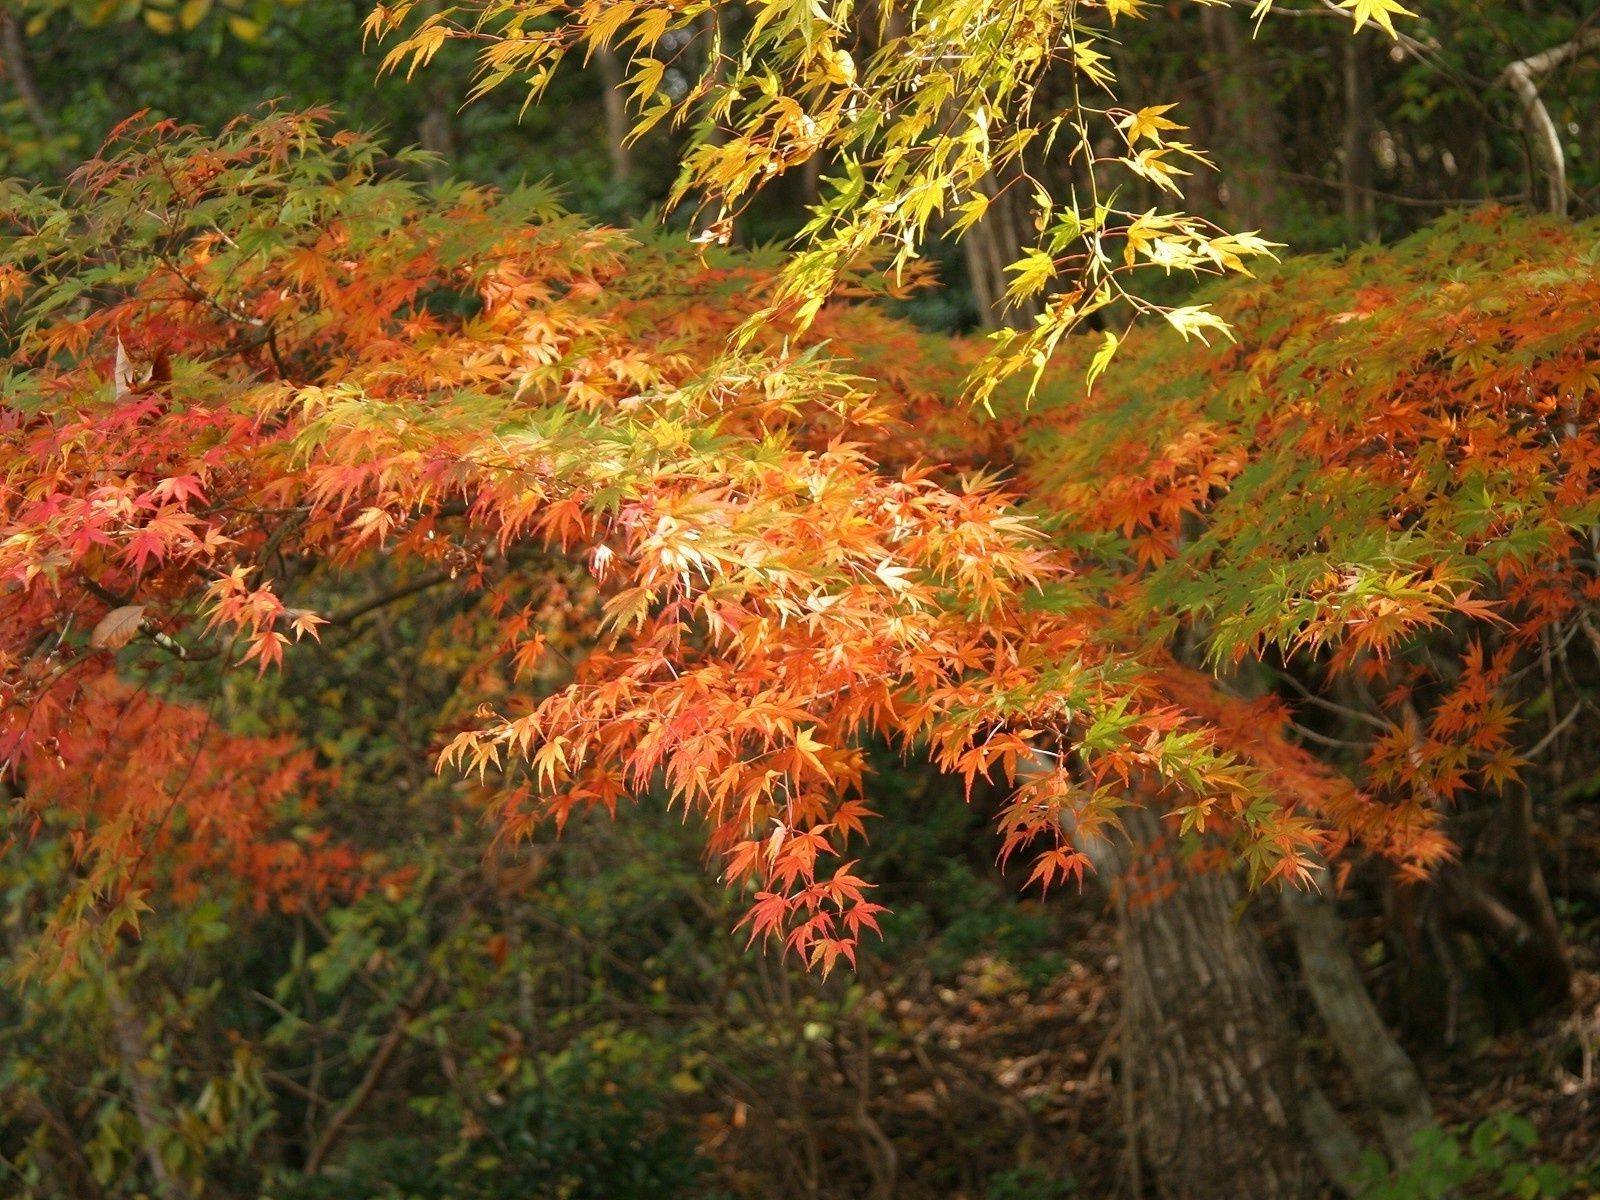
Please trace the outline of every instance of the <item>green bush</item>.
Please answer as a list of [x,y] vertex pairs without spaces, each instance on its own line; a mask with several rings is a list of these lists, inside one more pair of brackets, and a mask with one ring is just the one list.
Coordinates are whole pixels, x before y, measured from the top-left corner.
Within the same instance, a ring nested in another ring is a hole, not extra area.
[[685,1200],[706,1195],[701,1185],[709,1163],[697,1152],[691,1129],[660,1115],[668,1107],[638,1072],[581,1052],[561,1056],[536,1083],[530,1077],[514,1095],[491,1094],[472,1106],[473,1136],[462,1135],[466,1114],[459,1104],[430,1098],[415,1104],[432,1131],[362,1144],[361,1152],[342,1161],[338,1174],[307,1181],[278,1200]]
[[1495,1197],[1510,1200],[1538,1200],[1576,1195],[1583,1181],[1570,1176],[1553,1164],[1535,1162],[1532,1156],[1538,1137],[1533,1125],[1523,1117],[1506,1113],[1492,1115],[1467,1132],[1465,1128],[1453,1131],[1433,1127],[1414,1136],[1415,1158],[1403,1168],[1391,1173],[1379,1155],[1370,1155],[1356,1193],[1363,1200],[1441,1200],[1449,1196]]

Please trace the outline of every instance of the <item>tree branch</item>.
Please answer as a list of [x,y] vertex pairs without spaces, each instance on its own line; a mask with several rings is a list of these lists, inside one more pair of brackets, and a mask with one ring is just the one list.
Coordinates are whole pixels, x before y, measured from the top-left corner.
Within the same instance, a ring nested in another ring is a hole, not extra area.
[[55,124],[33,77],[22,29],[17,15],[11,11],[0,12],[0,66],[23,105],[30,119],[35,125],[46,148],[45,153],[52,166],[58,169],[62,166],[61,156],[52,144],[55,133]]
[[1567,174],[1560,135],[1539,93],[1538,86],[1542,79],[1561,65],[1600,45],[1600,28],[1592,28],[1563,44],[1512,63],[1503,69],[1496,80],[1515,94],[1521,106],[1524,132],[1527,136],[1531,157],[1545,180],[1545,209],[1556,215],[1566,215],[1568,206]]
[[332,614],[324,619],[324,624],[332,627],[348,625],[366,614],[449,581],[452,577],[451,572],[440,570],[425,575],[388,591],[375,595]]
[[379,1045],[360,1082],[333,1116],[307,1158],[303,1171],[307,1178],[319,1172],[329,1155],[342,1139],[349,1124],[372,1097],[406,1036],[406,1027],[415,1016],[435,984],[436,978],[430,971],[417,982],[401,1003],[394,1024]]

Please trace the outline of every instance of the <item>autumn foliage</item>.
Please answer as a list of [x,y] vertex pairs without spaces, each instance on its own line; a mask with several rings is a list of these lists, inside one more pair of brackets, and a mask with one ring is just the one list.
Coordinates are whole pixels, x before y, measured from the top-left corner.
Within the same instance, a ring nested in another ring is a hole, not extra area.
[[[759,260],[697,254],[564,215],[542,192],[416,185],[366,137],[328,131],[326,114],[267,112],[210,141],[171,123],[132,121],[61,197],[9,188],[0,276],[13,371],[0,412],[0,753],[22,814],[71,813],[85,874],[63,933],[116,908],[118,925],[159,881],[136,866],[151,845],[170,850],[174,885],[208,862],[238,863],[266,897],[360,884],[358,855],[281,829],[322,787],[313,761],[284,744],[213,727],[202,694],[237,666],[259,673],[375,607],[432,588],[470,597],[463,708],[441,727],[439,765],[474,789],[510,839],[543,822],[659,794],[703,824],[714,871],[750,897],[746,927],[830,968],[879,918],[850,846],[868,831],[868,747],[885,745],[999,789],[999,852],[1032,856],[1032,878],[1048,888],[1088,868],[1080,845],[1136,794],[1246,863],[1254,880],[1303,881],[1317,854],[1356,841],[1421,871],[1447,853],[1436,813],[1471,790],[1506,786],[1548,741],[1516,716],[1541,652],[1589,644],[1597,378],[1592,232],[1485,215],[1453,222],[1390,253],[1297,263],[1217,295],[1238,340],[1201,355],[1171,334],[1136,334],[1088,396],[1080,380],[1101,339],[1087,338],[1057,392],[987,417],[954,398],[977,353],[936,348],[862,299],[826,306],[803,341],[775,336],[730,359],[727,336],[769,298],[774,272]],[[342,577],[378,564],[387,587],[329,605]]]
[[[1130,346],[1130,369],[1113,372],[1091,397],[1064,396],[1018,420],[1027,490],[1042,504],[1065,514],[1085,559],[1108,569],[1107,587],[1126,627],[1178,640],[1222,675],[1274,693],[1297,713],[1303,741],[1362,785],[1324,810],[1339,835],[1383,845],[1425,866],[1447,851],[1434,831],[1442,806],[1519,787],[1519,771],[1560,744],[1578,711],[1574,685],[1599,647],[1592,624],[1597,398],[1593,228],[1525,219],[1493,209],[1453,218],[1398,246],[1294,263],[1226,290],[1217,307],[1236,330],[1236,343],[1199,355],[1150,338]],[[1543,709],[1537,722],[1518,711],[1535,700]]]

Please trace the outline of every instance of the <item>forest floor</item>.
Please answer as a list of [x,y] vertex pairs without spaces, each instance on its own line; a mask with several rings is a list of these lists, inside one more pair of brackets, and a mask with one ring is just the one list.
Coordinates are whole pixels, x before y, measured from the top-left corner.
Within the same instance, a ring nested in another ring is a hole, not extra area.
[[[815,1186],[795,1190],[816,1195],[971,1200],[1052,1200],[1076,1196],[1137,1199],[1152,1193],[1129,1157],[1119,1080],[1122,1036],[1115,927],[1100,904],[1088,895],[1064,905],[1065,943],[1072,956],[1051,979],[1032,987],[1003,959],[977,956],[945,983],[899,977],[869,988],[867,1002],[879,1017],[869,1081],[842,1059],[838,1070],[813,1073],[807,1117],[791,1116],[787,1135],[811,1139],[819,1159]],[[1600,952],[1580,946],[1573,999],[1566,1008],[1473,1043],[1411,1049],[1444,1126],[1472,1126],[1493,1114],[1512,1111],[1532,1121],[1541,1138],[1531,1158],[1573,1170],[1596,1167],[1600,1144]],[[1302,1051],[1335,1103],[1354,1108],[1330,1049],[1312,1032],[1302,1038]],[[1294,980],[1285,978],[1305,1030],[1316,1030],[1314,1016]]]

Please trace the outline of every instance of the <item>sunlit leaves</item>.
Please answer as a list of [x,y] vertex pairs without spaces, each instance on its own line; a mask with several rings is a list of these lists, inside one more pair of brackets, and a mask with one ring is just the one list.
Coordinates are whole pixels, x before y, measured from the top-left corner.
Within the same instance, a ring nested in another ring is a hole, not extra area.
[[[1240,340],[1181,352],[1134,332],[1124,350],[1125,371],[1101,380],[1090,401],[1073,392],[1029,429],[1024,478],[1081,540],[1085,557],[1117,570],[1127,628],[1193,639],[1219,673],[1261,672],[1298,706],[1305,741],[1368,788],[1323,804],[1346,836],[1358,836],[1418,869],[1444,852],[1437,805],[1514,785],[1532,750],[1547,754],[1561,731],[1536,730],[1519,715],[1537,659],[1582,630],[1597,593],[1590,557],[1600,392],[1581,368],[1600,344],[1590,280],[1566,272],[1592,255],[1594,228],[1553,228],[1493,211],[1453,219],[1388,250],[1284,264],[1259,284],[1234,284],[1217,305]],[[1085,338],[1072,352],[1093,366],[1102,350]],[[1265,722],[1232,745],[1269,741]],[[1318,785],[1303,776],[1294,788],[1312,794]]]
[[1355,29],[1359,29],[1369,21],[1376,23],[1393,37],[1396,32],[1393,22],[1396,17],[1408,17],[1417,15],[1394,0],[1337,0],[1337,6],[1351,12]]
[[[1129,110],[1118,105],[1107,23],[1151,16],[1152,7],[1130,0],[1062,4],[1037,0],[947,0],[866,14],[846,0],[822,3],[682,4],[672,0],[482,0],[438,12],[405,0],[378,6],[366,22],[369,34],[394,40],[384,68],[412,73],[454,37],[474,43],[481,71],[475,93],[520,83],[535,101],[564,59],[608,45],[627,57],[635,137],[666,119],[692,129],[671,203],[694,199],[702,212],[696,242],[724,245],[751,197],[790,170],[823,161],[822,192],[768,303],[742,328],[739,346],[773,322],[803,330],[852,267],[878,261],[898,280],[940,228],[961,236],[983,217],[996,180],[1027,189],[1039,214],[1039,240],[1010,265],[1009,301],[1049,296],[1036,325],[997,347],[970,381],[972,398],[987,403],[1001,378],[1035,370],[1067,334],[1114,299],[1127,298],[1139,312],[1164,312],[1164,306],[1144,298],[1146,270],[1234,273],[1271,249],[1259,236],[1234,236],[1178,211],[1140,213],[1121,207],[1117,177],[1145,182],[1178,203],[1188,174],[1211,165],[1199,149],[1169,136],[1184,129],[1168,103]],[[1034,168],[1041,147],[1064,161],[1081,160],[1084,176],[1072,184]],[[1385,0],[1352,0],[1358,25],[1370,19],[1388,27],[1398,7]],[[1171,323],[1187,336],[1220,323],[1181,311]],[[1126,236],[1129,251],[1117,262],[1104,247]],[[1163,235],[1141,239],[1140,224]]]
[[[866,305],[819,304],[811,336],[758,329],[741,359],[722,358],[730,334],[770,299],[772,272],[582,225],[534,194],[424,188],[374,174],[375,144],[307,117],[269,112],[212,140],[164,122],[130,128],[122,147],[83,172],[84,224],[43,193],[16,207],[18,236],[0,250],[21,369],[0,412],[0,663],[5,669],[0,759],[29,780],[85,762],[126,707],[84,703],[119,667],[154,680],[198,662],[264,673],[384,608],[425,594],[459,610],[460,711],[440,737],[444,777],[485,800],[508,837],[654,795],[700,823],[712,863],[753,904],[746,928],[826,969],[850,957],[880,911],[852,862],[870,824],[868,745],[887,743],[963,780],[998,785],[1000,848],[1046,887],[1080,878],[1090,836],[1115,836],[1117,810],[1137,791],[1190,832],[1227,843],[1256,881],[1302,878],[1313,850],[1355,838],[1420,870],[1444,853],[1437,805],[1518,769],[1516,709],[1502,692],[1529,637],[1584,616],[1596,593],[1571,553],[1597,516],[1589,482],[1600,466],[1583,369],[1599,310],[1549,285],[1547,253],[1508,257],[1463,223],[1383,260],[1298,265],[1235,288],[1224,305],[1242,341],[1187,346],[1137,330],[1063,342],[1096,389],[982,423],[952,397],[975,352],[920,339]],[[1363,714],[1362,789],[1296,744],[1287,706],[1241,699],[1169,653],[1192,646],[1222,673],[1269,661],[1316,664],[1310,686],[1347,679],[1374,695]],[[86,852],[101,865],[87,905],[119,903],[118,872],[165,802],[184,791],[183,747],[204,741],[191,706],[171,706],[140,726],[151,754],[137,814],[104,795]],[[1131,253],[1142,262],[1201,247],[1184,224],[1145,213]],[[1471,623],[1502,638],[1438,681],[1424,651]],[[1180,307],[1167,319],[1195,338],[1218,331],[1209,310]],[[352,569],[375,579],[370,595],[340,587]],[[81,771],[47,796],[81,802]],[[1114,352],[1129,354],[1140,375],[1104,372]],[[256,810],[240,827],[262,837],[270,817]],[[1464,352],[1485,342],[1512,349],[1486,360]]]

